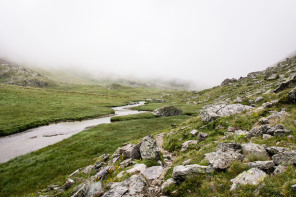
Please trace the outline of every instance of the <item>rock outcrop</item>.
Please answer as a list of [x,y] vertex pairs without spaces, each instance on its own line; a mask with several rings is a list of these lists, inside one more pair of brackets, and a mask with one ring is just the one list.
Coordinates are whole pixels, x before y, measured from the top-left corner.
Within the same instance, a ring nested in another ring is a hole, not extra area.
[[239,185],[244,185],[248,184],[253,185],[257,185],[264,180],[265,177],[267,177],[267,174],[263,171],[259,169],[255,168],[251,168],[251,169],[240,174],[235,178],[230,180],[232,181],[230,182],[234,182],[233,183],[230,190],[236,190]]
[[209,122],[214,120],[222,116],[229,116],[235,114],[240,113],[244,111],[252,109],[252,107],[240,104],[233,104],[229,105],[223,104],[220,104],[216,105],[208,105],[204,107],[203,108],[200,113],[200,115],[203,121]]
[[140,150],[140,152],[142,159],[148,159],[159,160],[160,158],[160,152],[155,140],[151,135],[147,135],[149,136],[144,137],[141,143]]
[[193,165],[187,165],[185,166],[181,165],[174,167],[173,172],[173,178],[175,182],[180,183],[184,181],[188,176],[193,175],[209,173],[213,172],[213,169],[209,166],[204,166],[196,164],[191,164]]
[[160,116],[172,116],[183,115],[183,111],[180,109],[176,107],[172,106],[165,106],[160,108],[159,108],[153,111],[154,114]]

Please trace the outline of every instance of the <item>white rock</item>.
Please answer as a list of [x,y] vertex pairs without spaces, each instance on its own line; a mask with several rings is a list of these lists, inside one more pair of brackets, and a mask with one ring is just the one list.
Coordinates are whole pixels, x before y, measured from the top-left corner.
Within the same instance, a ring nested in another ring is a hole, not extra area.
[[231,179],[231,183],[232,181],[233,183],[230,190],[232,191],[233,190],[238,189],[236,188],[240,185],[244,185],[248,184],[252,185],[256,185],[263,181],[266,176],[267,178],[267,174],[263,171],[259,169],[255,168],[251,168],[251,169],[240,174],[236,177],[233,179]]
[[163,171],[163,167],[161,166],[151,166],[153,167],[146,168],[146,170],[142,173],[145,177],[146,179],[153,180],[159,178]]
[[146,170],[147,166],[144,164],[136,164],[130,169],[126,171],[129,173],[133,173],[138,172],[142,173]]
[[181,152],[182,152],[186,151],[189,146],[189,145],[193,145],[198,143],[198,141],[196,140],[191,140],[184,142],[182,145]]

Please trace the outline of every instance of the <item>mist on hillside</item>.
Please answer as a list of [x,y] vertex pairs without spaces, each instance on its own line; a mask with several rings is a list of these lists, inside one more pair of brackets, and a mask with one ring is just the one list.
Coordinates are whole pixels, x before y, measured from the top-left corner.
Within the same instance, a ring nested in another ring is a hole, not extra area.
[[295,50],[296,38],[296,13],[294,9],[296,5],[296,1],[292,0],[264,0],[238,1],[232,0],[222,1],[174,1],[149,1],[145,2],[133,0],[123,1],[118,0],[94,1],[74,1],[66,0],[62,1],[52,0],[43,1],[1,0],[0,5],[0,57],[26,66],[37,67],[47,70],[59,70],[85,74],[94,78],[112,77],[129,79],[182,81],[194,84],[197,89],[219,84],[226,78],[245,76],[251,71],[262,70],[284,58]]

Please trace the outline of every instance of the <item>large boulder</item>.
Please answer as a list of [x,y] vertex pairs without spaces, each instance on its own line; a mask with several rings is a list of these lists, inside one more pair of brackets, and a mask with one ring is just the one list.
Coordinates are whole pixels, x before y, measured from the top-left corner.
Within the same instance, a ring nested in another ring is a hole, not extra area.
[[140,148],[140,152],[142,159],[150,159],[159,160],[160,158],[160,152],[155,140],[151,135],[147,135],[149,136],[144,137],[141,144]]
[[154,114],[160,116],[172,116],[183,115],[183,111],[180,109],[176,107],[172,106],[165,106],[160,108],[159,108],[153,111]]
[[103,197],[115,197],[130,196],[135,197],[146,196],[147,190],[147,183],[145,179],[142,175],[134,175],[129,178],[121,182],[113,183],[110,189],[110,190],[105,193],[104,193]]
[[240,104],[233,104],[229,105],[223,104],[218,104],[216,105],[210,105],[204,106],[200,112],[200,115],[203,121],[209,122],[214,120],[222,116],[228,116],[239,113],[243,112],[243,111],[252,109],[252,107]]
[[244,185],[248,184],[253,185],[257,185],[264,180],[264,179],[267,175],[265,172],[259,169],[255,168],[251,168],[251,169],[240,174],[236,177],[233,179],[231,179],[231,183],[232,181],[233,183],[230,190],[236,190],[239,185]]
[[267,152],[268,152],[270,156],[272,156],[276,154],[285,152],[286,151],[290,150],[290,149],[285,147],[271,146],[272,147],[267,147],[265,148]]
[[237,151],[236,152],[231,150],[226,151],[224,152],[221,150],[217,150],[216,152],[212,152],[207,154],[205,154],[205,159],[211,164],[214,169],[225,169],[229,167],[233,162],[238,160],[241,161],[243,160],[244,156]]
[[231,150],[234,151],[242,150],[242,146],[239,144],[232,142],[230,143],[219,143],[218,145],[218,149],[222,150],[224,152]]
[[117,149],[115,153],[113,154],[113,158],[119,157],[122,156],[122,159],[127,159],[131,158],[132,160],[135,159],[139,159],[141,158],[140,151],[140,145],[142,144],[127,144],[127,145]]
[[250,168],[256,168],[266,171],[271,171],[271,170],[275,165],[273,161],[271,160],[269,161],[259,161],[249,162],[248,165]]
[[260,145],[252,143],[244,143],[246,144],[242,144],[243,153],[246,155],[252,155],[264,158],[269,158],[269,156],[264,147]]
[[296,85],[296,75],[292,76],[291,78],[284,82],[279,85],[279,87],[278,87],[273,91],[276,93],[277,93],[286,89],[290,88],[294,88]]
[[295,165],[296,163],[296,152],[294,151],[284,151],[286,152],[279,153],[272,156],[272,159],[276,165],[284,165],[282,166],[291,165]]
[[173,179],[178,183],[180,183],[184,181],[189,176],[193,175],[209,173],[213,172],[213,168],[212,168],[209,166],[204,166],[196,164],[191,164],[193,165],[189,165],[183,166],[184,165],[175,166],[173,170]]
[[161,166],[151,166],[153,167],[145,168],[147,169],[143,172],[143,176],[144,175],[146,179],[151,180],[153,180],[159,178],[160,176],[163,172],[163,167]]

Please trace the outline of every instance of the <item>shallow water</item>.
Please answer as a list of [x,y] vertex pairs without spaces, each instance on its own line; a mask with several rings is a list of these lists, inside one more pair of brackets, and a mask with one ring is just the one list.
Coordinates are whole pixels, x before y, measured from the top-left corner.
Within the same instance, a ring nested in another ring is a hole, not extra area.
[[23,132],[0,138],[0,163],[3,163],[18,156],[23,155],[28,153],[58,142],[70,137],[75,134],[87,129],[103,123],[110,123],[111,117],[116,116],[135,114],[142,113],[143,111],[132,110],[128,108],[130,108],[142,105],[146,102],[142,101],[138,103],[140,104],[129,105],[118,107],[114,107],[115,115],[111,115],[107,117],[96,118],[80,121],[66,122],[62,122],[45,126],[42,126],[28,130]]

